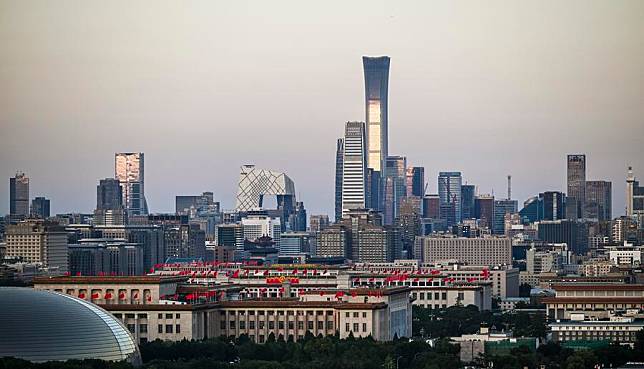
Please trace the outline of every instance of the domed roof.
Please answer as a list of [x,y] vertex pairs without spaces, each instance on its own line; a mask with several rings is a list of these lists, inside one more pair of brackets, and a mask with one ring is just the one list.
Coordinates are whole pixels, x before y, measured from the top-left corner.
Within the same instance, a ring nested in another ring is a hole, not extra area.
[[0,326],[2,330],[0,337],[0,357],[10,356],[36,362],[94,358],[111,361],[125,360],[136,365],[141,363],[140,354],[136,342],[125,327],[106,311],[95,305],[74,297],[58,293],[27,288],[0,287]]

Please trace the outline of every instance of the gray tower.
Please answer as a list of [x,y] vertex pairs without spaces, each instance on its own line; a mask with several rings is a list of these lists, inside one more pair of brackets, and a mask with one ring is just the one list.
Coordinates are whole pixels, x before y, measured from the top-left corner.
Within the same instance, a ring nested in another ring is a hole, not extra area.
[[569,219],[580,219],[584,217],[585,213],[586,191],[586,158],[584,154],[567,155],[567,190],[566,217]]
[[339,221],[342,216],[342,194],[343,172],[344,139],[340,137],[337,141],[336,157],[336,161],[335,190],[335,222]]
[[10,178],[10,210],[9,214],[12,216],[25,217],[29,215],[29,178],[23,173],[17,171],[15,177]]

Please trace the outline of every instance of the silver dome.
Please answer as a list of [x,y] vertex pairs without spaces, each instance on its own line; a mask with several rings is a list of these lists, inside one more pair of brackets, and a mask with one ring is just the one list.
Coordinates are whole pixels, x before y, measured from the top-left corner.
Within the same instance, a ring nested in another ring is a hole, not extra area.
[[127,329],[116,319],[100,307],[75,297],[53,292],[36,290],[30,288],[0,287],[0,326],[2,330],[0,337],[0,357],[10,356],[35,362],[58,361],[73,359],[87,359],[91,358],[112,361],[125,360],[138,366],[142,360],[136,342]]

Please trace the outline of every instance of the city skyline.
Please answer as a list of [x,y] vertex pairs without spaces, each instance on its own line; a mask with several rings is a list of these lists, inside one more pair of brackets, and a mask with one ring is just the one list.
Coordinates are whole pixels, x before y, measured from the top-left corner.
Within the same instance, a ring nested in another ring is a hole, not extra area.
[[[230,44],[238,66],[212,58],[207,62],[173,56],[185,85],[166,75],[168,66],[151,62],[161,51],[158,44],[144,44],[155,33],[145,30],[133,41],[140,53],[119,33],[113,36],[126,62],[123,74],[119,69],[124,61],[104,50],[97,50],[94,42],[107,37],[117,19],[106,16],[104,29],[72,18],[45,19],[39,27],[24,34],[24,28],[38,19],[19,3],[4,2],[1,13],[9,15],[0,30],[0,50],[9,57],[1,62],[0,81],[6,81],[0,95],[0,125],[5,133],[0,140],[0,172],[7,178],[22,170],[30,179],[30,197],[44,196],[51,200],[51,213],[93,212],[97,181],[113,174],[113,155],[121,150],[146,153],[146,196],[151,212],[173,212],[175,195],[213,190],[223,209],[233,209],[238,168],[247,163],[287,173],[298,185],[298,199],[305,201],[310,214],[333,214],[336,138],[342,136],[344,121],[364,121],[364,79],[360,57],[367,55],[388,55],[391,59],[389,82],[389,152],[406,156],[410,166],[423,166],[429,193],[436,193],[438,171],[462,171],[464,183],[477,184],[480,193],[504,194],[506,174],[513,175],[513,197],[520,203],[543,191],[566,191],[566,154],[584,153],[587,159],[586,179],[612,181],[613,216],[624,215],[627,166],[631,166],[638,180],[644,177],[641,155],[644,142],[642,73],[644,46],[624,34],[643,34],[644,28],[637,20],[644,11],[643,4],[623,2],[623,8],[591,3],[585,7],[590,19],[572,17],[572,5],[542,4],[531,9],[549,12],[554,26],[535,35],[520,30],[517,39],[505,36],[506,27],[519,27],[521,21],[538,22],[531,14],[513,18],[513,6],[496,15],[481,9],[474,18],[457,5],[438,4],[418,10],[419,15],[439,18],[427,25],[430,36],[415,35],[417,41],[438,41],[433,34],[448,34],[446,42],[432,43],[434,49],[415,43],[401,45],[392,35],[409,34],[422,20],[408,9],[395,7],[367,10],[384,22],[373,42],[361,32],[325,52],[322,78],[304,75],[301,71],[318,56],[308,46],[295,58],[283,41],[273,50],[258,46],[249,33],[238,48]],[[72,34],[86,26],[89,34],[76,44],[57,39],[64,54],[42,47],[52,37]],[[182,38],[169,39],[173,46],[197,50],[196,28],[188,28]],[[328,11],[310,17],[319,23],[298,25],[311,32],[335,23]],[[253,60],[261,52],[271,78],[256,75],[247,60]],[[116,6],[90,3],[78,8],[92,20],[97,11],[114,10]],[[8,213],[8,180],[0,181],[0,213]],[[212,13],[185,9],[185,18],[208,22]],[[268,9],[268,24],[281,31],[279,9]],[[280,138],[281,145],[266,145],[265,127],[271,127]],[[266,124],[241,104],[241,98],[259,106]],[[238,77],[236,85],[218,73],[221,68]],[[106,139],[126,134],[138,138],[135,142]],[[350,6],[337,22],[343,23],[357,11]],[[42,5],[44,15],[56,15],[53,4]],[[485,42],[493,37],[502,37],[507,46]],[[333,33],[317,42],[330,42],[340,34]],[[170,10],[155,10],[157,17],[168,17]],[[596,31],[592,19],[602,19],[602,27]],[[144,10],[134,7],[131,21]],[[479,33],[497,20],[501,25]],[[316,109],[322,99],[327,113]],[[538,41],[552,38],[552,44],[542,45]],[[417,58],[411,44],[423,51]],[[293,43],[300,38],[281,35]],[[96,66],[89,61],[104,57]],[[230,4],[232,13],[242,11]],[[48,65],[39,64],[38,59],[48,60]],[[458,28],[468,21],[471,27]],[[276,104],[262,105],[268,99]],[[555,57],[559,64],[548,63]],[[496,140],[491,150],[489,140]]]

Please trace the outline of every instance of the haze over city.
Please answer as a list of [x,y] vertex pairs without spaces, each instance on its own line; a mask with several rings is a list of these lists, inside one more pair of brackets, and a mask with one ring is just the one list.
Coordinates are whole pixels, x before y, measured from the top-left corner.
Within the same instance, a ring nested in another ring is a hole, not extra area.
[[[146,153],[146,195],[150,212],[173,212],[175,195],[212,191],[224,209],[233,208],[240,165],[251,163],[286,173],[294,180],[299,200],[303,200],[310,214],[333,214],[335,140],[343,135],[345,121],[364,121],[364,85],[361,56],[391,56],[389,84],[389,154],[406,156],[409,165],[424,166],[428,193],[435,193],[438,171],[462,171],[464,181],[478,185],[478,192],[505,196],[506,175],[513,175],[513,197],[520,202],[545,190],[566,191],[566,154],[587,154],[587,178],[613,181],[613,216],[623,215],[626,169],[630,164],[638,177],[644,177],[644,69],[644,1],[561,1],[468,3],[447,1],[396,4],[381,2],[205,2],[175,3],[74,1],[46,2],[0,1],[0,172],[5,179],[22,170],[31,178],[31,195],[51,198],[52,213],[92,211],[95,206],[97,180],[114,175],[114,152],[127,151]],[[0,213],[8,212],[8,196],[0,196]],[[8,194],[8,181],[2,180],[0,193]]]

